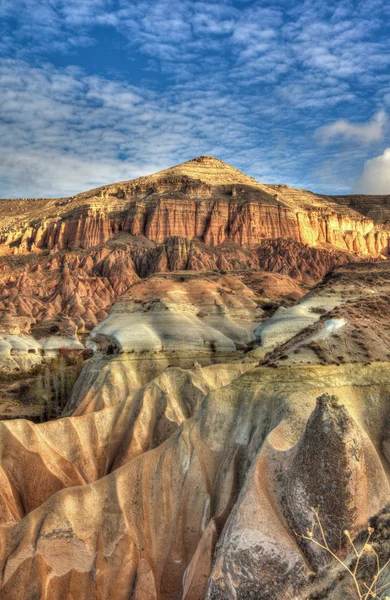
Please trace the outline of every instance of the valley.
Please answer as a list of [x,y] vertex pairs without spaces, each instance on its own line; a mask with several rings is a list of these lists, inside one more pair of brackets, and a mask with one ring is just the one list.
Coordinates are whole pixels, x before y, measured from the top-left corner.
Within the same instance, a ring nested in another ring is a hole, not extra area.
[[[295,600],[356,598],[353,584],[324,551],[300,536],[312,528],[313,508],[318,508],[330,550],[351,564],[354,558],[344,530],[359,545],[369,522],[376,524],[372,545],[382,559],[389,555],[390,457],[390,328],[388,300],[390,288],[390,206],[386,197],[331,197],[278,185],[264,185],[214,157],[201,157],[151,176],[110,185],[68,198],[0,200],[0,449],[0,600],[155,600]],[[373,577],[376,565],[368,557],[358,575],[363,583]],[[382,573],[379,584],[390,591],[390,571]],[[28,381],[29,407],[21,405]],[[42,394],[48,399],[42,413]]]

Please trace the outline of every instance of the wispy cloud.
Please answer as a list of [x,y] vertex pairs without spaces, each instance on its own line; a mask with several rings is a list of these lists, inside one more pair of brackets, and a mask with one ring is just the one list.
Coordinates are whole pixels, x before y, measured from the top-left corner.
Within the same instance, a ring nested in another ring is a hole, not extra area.
[[342,138],[346,140],[356,140],[365,143],[369,143],[382,140],[384,136],[384,128],[387,118],[386,114],[384,110],[380,110],[367,123],[352,123],[345,119],[338,120],[331,124],[320,127],[315,133],[317,139],[325,143],[328,143],[335,138]]
[[3,61],[0,71],[0,94],[2,98],[2,119],[0,123],[0,134],[2,141],[0,152],[2,195],[11,196],[66,195],[113,180],[128,178],[165,167],[200,154],[208,153],[227,156],[233,152],[255,144],[254,130],[247,124],[236,119],[249,113],[249,107],[240,98],[225,99],[216,91],[196,91],[178,87],[174,92],[158,93],[120,81],[89,75],[77,68],[56,69],[50,66],[34,68],[22,61]]

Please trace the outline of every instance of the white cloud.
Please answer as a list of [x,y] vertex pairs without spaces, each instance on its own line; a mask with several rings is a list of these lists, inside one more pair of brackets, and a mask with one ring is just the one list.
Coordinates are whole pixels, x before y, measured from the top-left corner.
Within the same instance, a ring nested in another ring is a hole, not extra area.
[[383,154],[370,160],[365,163],[364,169],[357,188],[360,191],[367,194],[381,194],[390,195],[390,148],[386,148],[383,153]]
[[188,89],[184,86],[158,93],[120,81],[88,75],[80,69],[71,68],[57,69],[49,65],[37,69],[22,61],[0,61],[0,96],[2,100],[2,119],[0,123],[0,171],[1,195],[6,197],[68,195],[117,180],[128,179],[141,174],[158,170],[201,154],[216,154],[228,161],[233,153],[255,145],[255,131],[244,120],[251,110],[239,96],[228,98],[217,90]]
[[384,135],[384,128],[387,117],[385,111],[381,110],[375,114],[371,120],[365,123],[352,123],[343,119],[336,121],[330,125],[326,125],[321,127],[316,130],[315,135],[317,139],[326,144],[335,138],[342,138],[346,140],[357,140],[364,143],[369,143],[382,140]]

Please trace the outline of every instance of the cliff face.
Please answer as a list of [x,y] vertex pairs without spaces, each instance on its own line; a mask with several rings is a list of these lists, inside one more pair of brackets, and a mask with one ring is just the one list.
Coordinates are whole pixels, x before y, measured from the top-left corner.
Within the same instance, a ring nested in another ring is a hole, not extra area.
[[255,247],[263,239],[289,238],[296,241],[313,246],[328,244],[338,249],[370,256],[388,252],[387,244],[388,233],[375,228],[373,222],[362,217],[343,215],[320,209],[300,211],[283,206],[251,201],[246,202],[230,200],[211,202],[183,201],[179,203],[174,199],[159,198],[145,209],[144,203],[134,202],[126,218],[125,226],[134,235],[144,235],[155,242],[164,242],[169,236],[198,237],[211,246],[221,245],[225,240],[230,240],[244,247]]
[[11,209],[6,201],[0,202],[0,211],[4,216],[1,237],[4,252],[17,252],[90,248],[106,242],[123,231],[135,236],[144,236],[155,243],[163,243],[170,237],[177,236],[188,239],[197,238],[210,246],[217,246],[228,240],[246,248],[256,247],[263,239],[286,238],[315,247],[327,246],[370,257],[388,253],[388,233],[384,215],[387,209],[385,204],[379,223],[355,209],[352,197],[349,202],[316,195],[303,190],[294,190],[285,186],[271,186],[263,185],[219,160],[209,157],[200,158],[149,177],[104,187],[65,200],[19,201],[18,209],[23,213],[16,219],[11,216],[17,205]]
[[[261,198],[255,201],[243,199],[200,200],[196,197],[189,199],[187,194],[180,194],[180,197],[157,197],[145,199],[130,198],[125,211],[112,217],[110,207],[99,209],[86,208],[84,213],[41,223],[22,232],[16,229],[3,239],[4,247],[14,248],[21,252],[47,249],[57,251],[65,249],[90,248],[106,242],[122,231],[135,236],[141,235],[154,242],[163,243],[170,237],[177,236],[189,239],[198,238],[210,246],[217,246],[228,240],[247,248],[254,248],[264,239],[288,238],[308,245],[321,247],[327,245],[337,249],[372,257],[381,254],[388,254],[389,233],[376,226],[372,220],[359,215],[339,214],[329,209],[316,208],[304,210],[284,206],[280,204],[263,204]],[[197,193],[196,187],[190,192]]]
[[[312,598],[313,572],[323,567],[330,557],[297,536],[311,527],[312,507],[319,507],[330,549],[344,557],[347,550],[344,528],[353,536],[390,501],[389,452],[390,337],[388,333],[390,277],[390,261],[342,263],[357,257],[332,249],[308,246],[294,240],[266,240],[252,250],[227,241],[212,248],[200,241],[174,237],[161,244],[121,236],[116,245],[48,254],[15,254],[3,258],[3,305],[12,297],[12,304],[30,309],[37,333],[44,326],[38,312],[45,307],[57,319],[80,324],[100,306],[99,322],[91,335],[101,350],[86,363],[62,418],[36,425],[24,420],[0,422],[0,600],[51,599],[102,600],[233,600],[251,598],[263,600]],[[339,261],[340,266],[300,300],[305,286],[290,278],[314,277]],[[348,583],[336,576],[337,591],[322,592],[328,581],[314,582],[321,598],[348,598]],[[213,265],[230,265],[232,273],[188,270],[190,263],[205,270]],[[267,267],[286,274],[259,271],[258,266],[268,260]],[[282,297],[290,305],[273,312]],[[118,297],[109,315],[107,306]],[[164,271],[150,276],[152,268]]]
[[384,201],[381,211],[368,212],[367,205],[379,206],[381,199],[331,198],[283,186],[263,185],[223,162],[210,157],[202,157],[157,174],[103,187],[65,199],[0,200],[0,322],[7,332],[10,318],[26,318],[25,331],[41,322],[50,323],[61,313],[72,330],[89,330],[105,317],[114,301],[140,279],[156,273],[182,270],[197,271],[228,271],[235,272],[264,270],[282,274],[308,285],[316,283],[330,270],[342,264],[369,258],[379,259],[388,253],[389,232],[386,217],[390,205]]

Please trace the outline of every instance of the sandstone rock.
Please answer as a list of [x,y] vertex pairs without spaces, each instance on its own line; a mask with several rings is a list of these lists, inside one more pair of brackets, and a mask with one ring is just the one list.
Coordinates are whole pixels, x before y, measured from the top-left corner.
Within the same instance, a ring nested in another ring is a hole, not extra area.
[[223,354],[246,348],[253,338],[252,330],[254,322],[262,313],[254,299],[254,293],[242,283],[231,277],[203,277],[182,275],[175,278],[154,277],[133,287],[129,297],[125,295],[114,306],[109,316],[92,331],[91,338],[105,350],[130,353],[135,352],[180,352],[191,355],[212,353]]
[[202,157],[157,174],[93,190],[65,200],[4,200],[0,202],[0,252],[4,258],[0,270],[0,299],[6,313],[31,319],[32,324],[51,319],[60,311],[72,317],[82,331],[93,327],[101,310],[108,312],[113,302],[128,290],[137,280],[158,272],[223,270],[234,271],[262,269],[286,275],[309,285],[318,282],[329,270],[348,261],[359,260],[364,256],[377,257],[387,253],[387,232],[383,210],[377,222],[364,214],[361,200],[332,198],[290,188],[264,185],[217,159]]
[[264,348],[269,350],[279,344],[277,348],[266,356],[265,363],[290,365],[306,363],[328,363],[337,364],[349,362],[387,361],[390,356],[389,310],[388,297],[390,290],[390,271],[388,262],[373,264],[353,264],[339,268],[321,284],[312,290],[299,304],[287,309],[278,309],[273,316],[257,328],[257,333],[263,341]]
[[[305,531],[311,520],[311,506],[318,504],[330,546],[345,557],[347,550],[341,530],[359,531],[371,516],[389,504],[389,375],[388,294],[390,287],[388,252],[388,203],[360,197],[333,198],[283,186],[264,185],[216,159],[202,157],[154,175],[103,187],[66,199],[0,201],[0,360],[9,369],[25,368],[55,354],[62,345],[83,349],[77,334],[93,329],[87,344],[97,353],[85,364],[62,418],[38,425],[24,420],[0,422],[0,600],[46,599],[181,600],[307,599],[316,597],[349,598],[350,591],[341,574],[326,565],[328,557],[295,535]],[[312,571],[320,568],[322,574],[313,578]]]
[[[332,522],[335,500],[342,514],[346,514],[352,530],[367,519],[369,512],[388,502],[389,486],[383,455],[374,448],[383,424],[383,412],[389,411],[386,399],[390,382],[386,366],[296,368],[287,378],[271,369],[252,369],[225,387],[212,392],[199,404],[202,395],[193,388],[195,416],[185,419],[189,406],[162,403],[157,438],[147,438],[157,425],[152,414],[163,397],[147,385],[142,408],[147,411],[142,418],[133,400],[95,413],[33,427],[41,435],[35,436],[36,452],[45,452],[44,440],[57,449],[51,467],[63,486],[73,486],[59,491],[35,509],[26,500],[37,502],[37,489],[51,494],[48,475],[41,469],[39,477],[48,484],[31,487],[23,502],[33,510],[17,524],[0,529],[2,568],[1,599],[14,600],[24,597],[27,589],[40,597],[59,598],[67,594],[90,599],[105,595],[116,600],[134,595],[143,600],[154,594],[164,600],[175,597],[198,598],[273,597],[309,586],[309,567],[290,526],[293,515],[296,528],[305,525],[313,493],[322,503],[324,523]],[[22,507],[15,490],[22,489],[23,475],[18,464],[3,459],[2,470],[13,483],[1,486],[9,499],[3,507],[18,506],[13,520],[23,517]],[[72,473],[95,478],[99,455],[113,467],[111,473],[93,483],[75,485]],[[343,456],[355,473],[348,486],[356,501],[350,512],[350,497],[344,494],[344,470],[335,473],[334,468]],[[318,455],[318,461],[332,462],[321,471],[310,464],[314,444],[327,436],[327,426],[333,442]],[[26,425],[5,424],[8,457]],[[99,419],[104,420],[104,440],[111,437],[109,458],[105,444],[98,443]],[[339,396],[338,407],[317,399],[326,390]],[[163,424],[167,416],[172,424],[174,410],[181,425],[172,432]],[[292,468],[297,476],[290,488],[285,478]],[[309,554],[311,563],[321,564],[323,559]],[[65,471],[62,455],[72,460]],[[301,466],[307,464],[311,470],[309,479]],[[78,430],[71,443],[68,432]],[[132,434],[129,422],[138,422]],[[153,420],[147,425],[146,415]],[[365,402],[369,390],[370,402]]]

